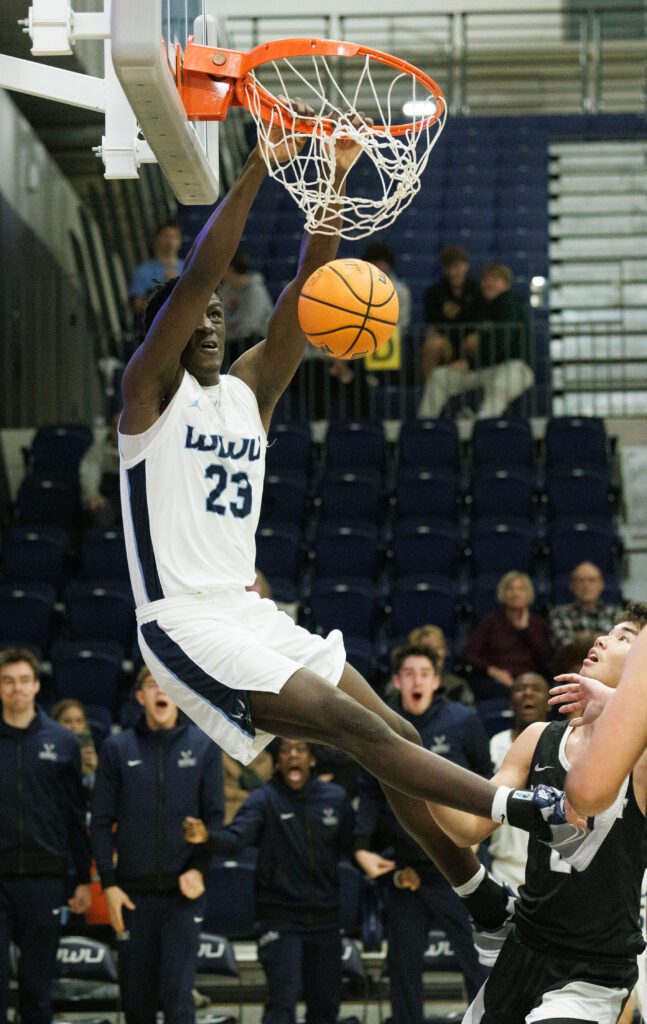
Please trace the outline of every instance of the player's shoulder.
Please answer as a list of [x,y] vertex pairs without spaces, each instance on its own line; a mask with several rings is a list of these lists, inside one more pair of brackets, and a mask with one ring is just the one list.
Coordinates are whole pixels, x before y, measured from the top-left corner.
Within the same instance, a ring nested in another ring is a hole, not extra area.
[[518,735],[511,745],[506,755],[506,761],[514,761],[518,763],[527,763],[529,769],[538,743],[547,729],[551,726],[557,726],[562,723],[537,722],[529,725]]

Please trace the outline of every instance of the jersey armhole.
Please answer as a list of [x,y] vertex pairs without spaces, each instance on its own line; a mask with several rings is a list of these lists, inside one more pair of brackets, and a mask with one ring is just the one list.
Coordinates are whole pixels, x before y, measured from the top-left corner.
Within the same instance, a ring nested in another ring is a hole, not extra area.
[[182,392],[189,375],[184,371],[181,383],[168,406],[152,426],[142,433],[133,435],[119,433],[119,448],[124,466],[127,468],[144,458],[163,431],[165,426],[171,417],[171,413],[176,407],[178,398]]

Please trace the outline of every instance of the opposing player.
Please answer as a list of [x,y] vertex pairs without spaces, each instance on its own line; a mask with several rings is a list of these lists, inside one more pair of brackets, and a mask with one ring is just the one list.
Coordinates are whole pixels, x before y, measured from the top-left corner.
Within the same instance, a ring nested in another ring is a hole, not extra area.
[[[421,748],[416,731],[388,708],[346,660],[341,634],[336,630],[324,639],[298,627],[272,603],[244,590],[255,578],[255,540],[263,485],[266,440],[273,409],[300,362],[306,342],[297,321],[297,302],[302,284],[317,267],[335,257],[339,238],[321,233],[305,234],[295,279],[282,293],[270,321],[267,339],[245,352],[226,375],[220,373],[225,341],[222,306],[216,290],[240,240],[245,221],[266,171],[262,153],[255,149],[235,184],[200,233],[179,277],[167,282],[152,296],[145,314],[146,338],[125,369],[120,436],[123,517],[131,580],[136,602],[139,643],[145,663],[168,695],[229,754],[247,764],[275,734],[339,746],[380,779],[401,823],[435,861],[485,927],[496,927],[507,914],[507,894],[496,885],[494,910],[480,907],[484,872],[471,851],[457,851],[433,821],[422,801],[432,797],[489,816],[495,791],[490,783]],[[343,203],[343,179],[359,154],[359,144],[348,136],[336,142],[336,203]],[[283,160],[297,143],[274,130],[272,159]],[[524,815],[531,810],[527,802],[518,801]]]
[[[566,781],[566,794],[571,805],[582,814],[598,814],[612,803],[623,780],[637,762],[641,760],[647,748],[647,703],[646,699],[647,667],[647,627],[643,626],[625,666],[619,686],[615,691],[596,679],[587,678],[586,674],[557,677],[563,684],[552,689],[551,705],[561,704],[560,711],[579,713],[578,723],[595,723],[595,729],[588,730],[587,741],[577,762],[569,772]],[[592,669],[595,673],[595,657]]]
[[[591,830],[568,861],[530,834],[525,882],[516,903],[512,934],[506,940],[491,975],[464,1018],[465,1024],[534,1024],[539,1021],[563,1024],[580,1021],[614,1024],[637,979],[636,956],[644,946],[639,921],[640,894],[643,871],[642,844],[647,800],[647,756],[643,756],[622,783],[609,810],[596,818]],[[563,788],[568,769],[576,761],[592,727],[575,728],[567,722],[531,724],[515,741],[493,781],[506,786],[546,785]],[[608,687],[617,687],[625,661],[639,630],[647,623],[647,605],[632,605],[608,635],[598,637],[582,667],[582,677],[595,676]],[[481,841],[497,827],[474,816],[436,806],[432,812],[455,841],[463,844]]]

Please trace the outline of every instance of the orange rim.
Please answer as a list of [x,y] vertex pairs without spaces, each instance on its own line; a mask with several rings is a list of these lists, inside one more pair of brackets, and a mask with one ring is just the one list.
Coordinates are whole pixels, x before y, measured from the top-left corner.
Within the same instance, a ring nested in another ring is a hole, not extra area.
[[189,118],[197,119],[215,116],[212,108],[209,114],[197,108],[195,97],[200,91],[190,87],[190,83],[206,77],[222,86],[226,83],[229,100],[220,116],[225,116],[231,103],[251,109],[247,90],[252,89],[259,101],[260,117],[268,122],[278,115],[286,127],[293,127],[302,132],[312,134],[318,123],[328,135],[334,130],[334,122],[325,118],[288,120],[283,118],[281,104],[277,97],[258,82],[252,74],[255,69],[273,61],[303,56],[368,57],[416,79],[433,98],[437,109],[419,120],[390,126],[379,124],[373,126],[372,131],[376,133],[385,132],[395,136],[424,130],[443,118],[446,108],[445,96],[436,82],[428,75],[407,61],[375,49],[357,44],[313,38],[288,38],[261,44],[249,51],[241,51],[198,45],[190,37],[186,48],[179,83]]

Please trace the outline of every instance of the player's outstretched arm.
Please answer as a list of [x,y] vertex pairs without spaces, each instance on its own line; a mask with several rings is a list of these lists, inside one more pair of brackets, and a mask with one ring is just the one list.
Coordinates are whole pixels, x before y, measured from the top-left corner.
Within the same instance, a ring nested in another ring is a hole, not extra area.
[[[521,790],[526,786],[530,772],[535,748],[546,723],[537,723],[527,727],[511,746],[499,770],[491,780],[494,785],[508,787],[513,790]],[[466,847],[480,843],[500,827],[501,823],[441,805],[427,802],[428,807],[434,819],[447,835],[460,847]]]
[[[305,349],[306,339],[299,325],[297,310],[299,296],[304,283],[316,269],[336,257],[339,244],[339,234],[304,233],[296,275],[280,296],[269,323],[267,339],[242,355],[231,368],[230,372],[244,380],[255,393],[264,426],[268,429],[273,409],[297,370]],[[335,189],[338,196],[337,204],[340,210],[345,192],[345,183],[348,172],[361,153],[361,145],[350,138],[340,138],[335,145]],[[372,120],[359,116],[354,119],[355,126],[372,125]]]
[[260,150],[257,146],[249,157],[235,183],[204,226],[185,261],[178,283],[154,320],[143,343],[135,352],[126,369],[123,381],[124,410],[120,428],[127,433],[137,433],[146,429],[158,418],[161,399],[175,392],[181,379],[180,357],[189,339],[202,321],[210,299],[221,280],[238,246],[250,209],[266,173],[266,167]]
[[586,749],[568,773],[566,783],[566,794],[569,802],[579,813],[589,815],[598,814],[613,802],[624,779],[641,759],[647,747],[647,627],[644,627],[633,645],[626,662],[618,688],[593,727],[593,733]]

